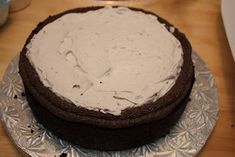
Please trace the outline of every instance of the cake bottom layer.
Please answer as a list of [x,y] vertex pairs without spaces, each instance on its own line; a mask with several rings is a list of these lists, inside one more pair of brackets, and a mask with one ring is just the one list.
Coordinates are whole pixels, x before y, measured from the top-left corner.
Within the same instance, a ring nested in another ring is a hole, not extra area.
[[73,143],[81,146],[85,148],[101,150],[122,150],[131,148],[139,146],[145,144],[150,143],[159,138],[167,134],[179,119],[184,110],[186,105],[189,100],[188,96],[183,100],[182,104],[178,105],[176,109],[166,117],[160,120],[154,121],[150,123],[128,127],[124,128],[116,129],[103,128],[91,125],[79,123],[70,122],[59,118],[40,105],[30,93],[28,89],[25,86],[25,91],[27,99],[35,117],[43,126],[60,138]]

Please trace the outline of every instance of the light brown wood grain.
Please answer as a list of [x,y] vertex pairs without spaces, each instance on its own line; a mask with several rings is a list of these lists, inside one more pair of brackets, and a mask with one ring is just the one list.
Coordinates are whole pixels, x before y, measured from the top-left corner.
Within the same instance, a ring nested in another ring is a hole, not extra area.
[[[106,4],[113,5],[121,5],[139,7],[156,13],[168,20],[185,33],[191,43],[193,48],[208,66],[214,75],[217,84],[219,99],[220,111],[220,115],[215,128],[204,147],[198,155],[200,157],[222,157],[235,157],[235,73],[235,66],[226,37],[221,16],[220,7],[220,0],[134,0],[126,2],[109,2],[111,1],[101,2],[97,0],[32,0],[30,6],[19,12],[11,13],[8,20],[7,24],[0,28],[0,77],[1,79],[7,66],[13,57],[19,53],[27,37],[36,24],[44,19],[48,16],[70,8],[95,5],[102,5]],[[19,153],[14,145],[7,136],[2,124],[0,122],[0,157],[14,157],[20,156]]]

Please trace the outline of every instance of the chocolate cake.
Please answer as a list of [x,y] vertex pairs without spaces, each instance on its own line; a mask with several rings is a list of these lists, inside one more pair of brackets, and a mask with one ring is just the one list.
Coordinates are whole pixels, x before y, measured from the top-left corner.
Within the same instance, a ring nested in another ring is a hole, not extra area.
[[194,80],[194,69],[191,57],[192,50],[190,44],[185,35],[167,21],[153,13],[134,8],[116,7],[88,7],[69,10],[47,18],[34,29],[28,38],[20,54],[19,71],[23,81],[28,102],[37,120],[46,128],[60,138],[89,149],[108,150],[122,150],[149,143],[167,134],[181,116],[187,104]]

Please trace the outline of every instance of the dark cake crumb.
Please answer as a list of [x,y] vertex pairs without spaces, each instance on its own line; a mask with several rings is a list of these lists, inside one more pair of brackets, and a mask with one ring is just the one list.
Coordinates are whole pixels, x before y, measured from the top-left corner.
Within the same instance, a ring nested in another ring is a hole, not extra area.
[[23,91],[21,94],[22,97],[25,97],[25,93]]
[[231,127],[233,128],[234,126],[232,123]]
[[82,96],[83,94],[84,93],[79,94]]
[[32,125],[28,125],[28,128],[32,127],[30,126]]
[[143,36],[145,34],[142,32],[137,33],[141,36]]
[[31,134],[35,131],[31,129],[30,133],[31,131]]
[[59,156],[62,157],[67,157],[67,153],[63,153]]
[[100,81],[100,85],[101,84],[104,82]]
[[16,95],[14,95],[14,99],[17,99],[19,97]]
[[76,84],[75,85],[74,83],[73,88],[80,88],[80,85]]

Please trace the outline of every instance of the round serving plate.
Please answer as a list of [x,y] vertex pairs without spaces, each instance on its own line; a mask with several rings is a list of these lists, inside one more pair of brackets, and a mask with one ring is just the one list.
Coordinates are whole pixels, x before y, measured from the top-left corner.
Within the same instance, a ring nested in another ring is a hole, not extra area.
[[205,64],[195,52],[192,56],[195,67],[195,75],[196,79],[191,94],[191,100],[188,104],[183,114],[177,124],[173,128],[168,135],[150,144],[144,145],[143,146],[127,150],[119,151],[101,151],[86,149],[62,140],[55,136],[36,121],[26,100],[24,93],[24,89],[20,75],[18,73],[18,66],[19,56],[16,56],[9,65],[3,77],[3,80],[0,85],[0,118],[9,136],[13,141],[17,147],[27,155],[35,157],[58,157],[62,156],[73,157],[86,157],[90,156],[117,157],[146,156],[151,157],[155,156],[162,157],[184,157],[195,156],[205,144],[209,136],[212,131],[218,117],[219,106],[218,103],[218,99],[215,82],[213,76]]

